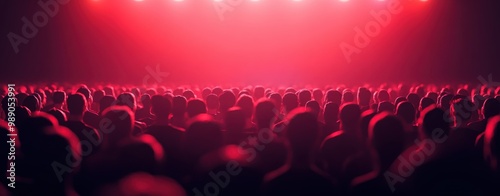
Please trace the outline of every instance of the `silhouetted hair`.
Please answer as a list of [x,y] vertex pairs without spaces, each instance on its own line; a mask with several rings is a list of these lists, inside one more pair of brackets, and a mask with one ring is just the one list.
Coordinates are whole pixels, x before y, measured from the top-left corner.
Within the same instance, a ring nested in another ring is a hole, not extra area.
[[236,104],[239,107],[243,110],[245,114],[245,118],[249,119],[251,118],[253,114],[254,104],[253,99],[251,96],[247,95],[242,95],[238,100]]
[[406,122],[405,123],[412,125],[415,123],[416,115],[416,110],[413,105],[409,102],[405,101],[403,101],[399,103],[396,109],[396,115]]
[[70,114],[75,115],[83,115],[86,110],[87,106],[87,102],[84,96],[80,93],[75,93],[77,94],[70,95],[67,100],[67,107],[69,111]]
[[207,108],[205,104],[201,99],[193,98],[189,100],[187,104],[186,111],[189,118],[193,117],[199,114],[206,113],[207,113]]
[[66,100],[66,93],[63,91],[55,91],[53,94],[53,100],[54,104],[63,104]]
[[116,100],[116,105],[122,106],[126,106],[130,108],[133,112],[136,111],[137,107],[135,95],[129,92],[126,92],[119,95]]
[[171,103],[167,97],[160,95],[153,95],[151,98],[151,112],[158,117],[167,120],[171,110]]
[[293,93],[285,93],[285,95],[283,97],[283,105],[286,111],[289,112],[298,107],[299,104],[297,95],[296,95]]
[[419,123],[421,125],[420,132],[421,135],[427,137],[432,137],[433,132],[438,131],[442,132],[447,135],[449,134],[450,128],[450,119],[447,118],[444,111],[442,109],[438,108],[433,105],[434,106],[430,106],[423,110],[420,116]]
[[27,97],[26,97],[23,102],[22,105],[25,106],[33,112],[35,111],[39,111],[40,109],[40,104],[39,97],[38,99],[35,95],[31,95]]
[[280,112],[276,111],[276,108],[274,104],[271,100],[263,99],[262,100],[258,102],[255,108],[255,117],[258,127],[269,127],[274,121],[278,113]]

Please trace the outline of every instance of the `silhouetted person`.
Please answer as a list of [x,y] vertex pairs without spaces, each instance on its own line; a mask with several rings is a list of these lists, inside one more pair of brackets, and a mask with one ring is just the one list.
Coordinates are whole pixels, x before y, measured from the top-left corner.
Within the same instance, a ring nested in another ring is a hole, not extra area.
[[40,103],[38,98],[34,95],[29,95],[31,96],[26,97],[22,103],[23,106],[25,106],[33,112],[40,111]]
[[393,104],[391,102],[387,101],[384,101],[380,102],[377,110],[379,113],[384,112],[394,113],[395,108]]
[[283,97],[283,101],[284,113],[287,114],[299,106],[299,101],[297,95],[296,95],[292,93],[286,93]]
[[188,118],[191,118],[197,115],[207,113],[207,109],[205,103],[201,99],[193,98],[187,102],[186,110]]
[[304,90],[300,90],[298,96],[299,102],[299,106],[305,106],[306,103],[312,99],[312,95],[310,91],[306,89],[302,89]]
[[99,106],[99,116],[102,116],[102,112],[106,109],[113,105],[113,104],[116,100],[116,98],[112,96],[108,95],[107,95],[102,98],[101,98]]
[[354,102],[354,96],[353,92],[347,89],[346,88],[343,92],[342,97],[342,104],[346,104],[349,103]]
[[95,129],[83,121],[83,116],[87,108],[87,103],[85,98],[82,94],[78,93],[69,96],[67,100],[67,105],[69,112],[68,121],[62,124],[70,129],[78,138],[82,146],[81,148],[87,152],[90,151],[89,154],[95,153],[102,139],[102,135]]
[[146,133],[152,135],[162,146],[167,157],[165,170],[166,174],[176,179],[180,179],[183,175],[182,158],[183,158],[182,145],[184,141],[184,137],[185,133],[184,129],[172,126],[168,120],[171,110],[171,103],[166,97],[159,95],[154,95],[151,99],[151,110],[155,117],[153,124],[146,129]]
[[403,125],[397,117],[387,112],[383,112],[378,114],[370,121],[368,137],[368,147],[371,148],[373,170],[366,174],[360,176],[353,179],[351,183],[353,195],[365,195],[369,194],[380,195],[389,195],[394,192],[387,184],[386,175],[388,174],[385,173],[400,154],[405,148],[405,141],[400,138],[404,138],[405,133]]
[[[149,122],[149,118],[150,119],[153,117],[151,113],[151,95],[147,94],[145,94],[140,97],[141,104],[142,102],[142,107],[137,109],[136,114],[136,118],[139,120],[144,122],[147,121]],[[150,124],[148,123],[146,122],[146,124]],[[147,118],[148,120],[146,120]]]
[[329,135],[323,140],[320,151],[322,159],[325,161],[324,169],[332,176],[336,178],[342,178],[340,175],[342,171],[342,167],[348,157],[353,155],[359,152],[363,148],[358,144],[361,144],[362,140],[360,132],[359,122],[361,113],[360,109],[358,105],[353,103],[349,103],[351,104],[346,104],[341,107],[339,116],[340,120],[340,131],[336,131]]
[[215,117],[218,115],[219,104],[219,100],[217,95],[213,94],[208,94],[206,98],[205,100],[206,100],[207,109],[207,113]]
[[321,134],[323,139],[327,136],[334,132],[339,130],[339,121],[338,123],[339,117],[338,119],[339,111],[339,106],[332,102],[330,102],[325,105],[323,116],[324,116],[325,127],[322,133]]
[[181,96],[174,96],[172,100],[172,109],[171,107],[172,116],[170,119],[170,123],[175,126],[177,127],[184,128],[186,127],[185,122],[186,121],[185,117],[186,113],[185,115],[187,104],[187,100],[185,97]]
[[289,142],[289,157],[287,163],[279,169],[267,174],[264,181],[263,195],[334,195],[336,190],[333,184],[333,180],[325,173],[315,166],[314,162],[315,158],[313,152],[318,150],[319,136],[319,130],[316,117],[311,112],[303,112],[295,115],[291,120],[286,132],[286,137]]
[[[16,195],[30,195],[34,193],[50,195],[66,195],[64,181],[69,179],[75,170],[73,168],[77,166],[82,154],[80,146],[77,137],[66,128],[58,125],[57,120],[52,116],[46,113],[40,112],[35,112],[32,117],[28,118],[25,122],[25,126],[20,127],[19,134],[19,138],[22,143],[21,147],[22,157],[16,152],[16,179],[25,179],[15,186],[19,189],[14,190]],[[75,166],[67,165],[76,163]]]
[[126,106],[113,106],[103,111],[103,118],[108,120],[112,126],[103,126],[100,131],[104,133],[103,142],[97,153],[83,160],[81,165],[81,169],[74,182],[75,190],[81,195],[93,195],[103,187],[108,184],[117,182],[124,177],[135,172],[144,172],[152,174],[158,174],[160,165],[164,158],[164,153],[162,148],[155,138],[149,135],[144,135],[137,137],[133,137],[134,115],[130,108]]
[[339,92],[339,91],[331,89],[326,92],[325,99],[324,103],[332,102],[338,104],[336,105],[341,105],[342,99],[342,93]]
[[360,106],[361,110],[361,111],[365,111],[370,109],[370,102],[372,95],[370,91],[367,88],[361,87],[359,89],[358,87],[358,92],[357,97],[358,105]]
[[256,126],[252,121],[254,106],[254,102],[252,97],[248,95],[243,95],[237,100],[236,105],[242,109],[245,115],[245,119],[246,121],[245,125],[245,129],[256,129]]
[[220,120],[221,120],[225,118],[225,114],[229,108],[233,107],[236,103],[236,98],[232,91],[228,90],[225,90],[220,94],[219,99],[219,115],[217,119]]
[[490,98],[485,101],[481,110],[481,111],[483,118],[483,119],[473,122],[472,122],[468,124],[468,128],[470,128],[476,131],[480,132],[484,132],[487,123],[490,118],[499,114],[500,114],[500,102],[496,99]]

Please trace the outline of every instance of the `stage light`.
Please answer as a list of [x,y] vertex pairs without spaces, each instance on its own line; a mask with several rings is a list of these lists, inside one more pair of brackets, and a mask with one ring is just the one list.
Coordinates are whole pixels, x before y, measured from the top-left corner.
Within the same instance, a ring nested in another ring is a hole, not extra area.
[[341,2],[348,2],[350,0],[338,0]]
[[145,1],[143,0],[135,0],[133,1],[140,2]]

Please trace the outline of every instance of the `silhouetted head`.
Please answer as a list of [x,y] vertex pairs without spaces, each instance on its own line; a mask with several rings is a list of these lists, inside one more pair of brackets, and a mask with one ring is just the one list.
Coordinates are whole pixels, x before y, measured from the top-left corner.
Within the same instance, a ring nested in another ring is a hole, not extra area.
[[17,93],[15,97],[17,98],[17,102],[18,104],[22,104],[24,101],[29,95],[26,93]]
[[110,96],[115,97],[114,87],[112,86],[107,86],[103,88],[103,89],[105,93],[105,95],[109,95]]
[[372,95],[370,91],[366,88],[364,87],[360,87],[359,89],[358,87],[358,92],[357,96],[358,104],[361,106],[367,106],[371,103],[370,102]]
[[289,112],[298,107],[299,104],[297,95],[296,95],[293,93],[285,93],[285,95],[283,97],[283,103],[284,109],[288,112]]
[[42,141],[40,138],[43,134],[45,128],[53,126],[59,126],[58,122],[56,118],[46,113],[42,112],[34,112],[31,117],[27,118],[22,125],[18,126],[18,135],[21,142],[25,144],[31,144],[29,145],[21,145],[21,150],[30,157],[36,154],[33,154],[39,146]]
[[386,91],[388,90],[380,90],[377,95],[377,98],[378,102],[382,102],[386,101],[390,102],[390,96],[388,92]]
[[100,130],[105,133],[105,138],[113,143],[121,140],[129,138],[132,136],[132,132],[135,120],[135,117],[131,109],[127,106],[114,105],[110,107],[103,111],[103,119],[106,119],[110,126],[105,127],[101,127],[101,129],[107,129],[105,130]]
[[101,115],[102,112],[103,111],[109,107],[113,105],[113,104],[116,100],[116,98],[110,95],[106,95],[102,98],[101,99],[99,103],[99,111]]
[[196,98],[196,96],[193,91],[189,90],[187,90],[183,92],[182,95],[188,100],[195,98]]
[[499,114],[500,114],[500,101],[496,99],[490,98],[485,101],[485,102],[482,109],[483,115],[485,119],[488,119]]
[[498,116],[491,117],[488,121],[488,123],[485,131],[484,140],[484,156],[485,160],[492,170],[496,172],[500,172],[500,161],[499,163],[500,155],[500,116],[496,115]]
[[314,100],[311,100],[306,103],[305,107],[309,109],[311,113],[312,113],[316,116],[314,117],[318,117],[320,113],[321,108],[320,107],[319,103],[318,102]]
[[143,94],[140,98],[142,105],[145,108],[150,108],[151,106],[151,95],[147,94]]
[[133,111],[131,112],[135,112],[137,108],[136,100],[135,95],[129,92],[126,92],[119,95],[116,100],[116,105],[122,106],[126,106],[130,108]]
[[343,104],[340,110],[339,116],[341,124],[344,130],[345,129],[356,129],[359,125],[359,123],[361,112],[359,105],[353,103]]
[[300,90],[298,95],[299,101],[299,105],[301,106],[305,106],[306,103],[312,99],[312,95],[310,91],[306,89],[302,89],[304,90]]
[[419,108],[420,97],[415,93],[409,93],[406,98],[407,98],[408,102],[410,102],[415,108]]
[[262,99],[257,104],[255,108],[255,116],[256,122],[259,128],[270,128],[271,125],[274,121],[276,117],[279,112],[276,109],[276,107],[274,103],[270,100]]
[[[131,92],[135,97],[140,97],[141,96],[141,92],[139,88],[133,88],[132,87]],[[95,100],[95,97],[94,98]]]
[[93,102],[96,103],[100,103],[100,100],[105,96],[105,92],[102,90],[96,90],[93,94]]
[[325,107],[323,115],[324,117],[325,124],[329,126],[335,125],[338,121],[339,111],[339,106],[336,104],[332,102],[328,102],[330,103],[325,104]]
[[63,91],[55,91],[53,94],[53,103],[56,104],[63,104],[66,100],[66,93]]
[[256,86],[254,89],[253,96],[256,99],[254,100],[259,100],[259,99],[264,97],[265,93],[265,91],[264,87],[260,86]]
[[400,103],[399,103],[396,109],[396,115],[402,119],[406,124],[412,125],[415,123],[416,115],[416,111],[414,107],[410,102],[404,101]]
[[70,95],[67,100],[67,107],[70,114],[76,116],[82,116],[87,109],[87,102],[84,96],[80,93],[75,93],[77,94]]
[[254,104],[253,99],[251,96],[247,95],[242,95],[238,100],[236,104],[239,107],[243,110],[245,114],[245,118],[250,120],[253,114]]
[[168,120],[169,115],[171,110],[171,103],[169,99],[164,96],[158,95],[153,95],[151,98],[151,111],[157,118],[158,119],[164,120]]
[[230,108],[236,105],[236,98],[232,91],[230,90],[225,90],[220,94],[219,99],[219,104],[220,112],[224,113]]
[[217,110],[219,107],[219,100],[217,95],[215,94],[209,94],[208,96],[207,94],[206,100],[207,108],[213,110]]
[[436,104],[433,99],[432,99],[428,97],[424,97],[420,100],[419,109],[421,111],[426,108],[432,105]]
[[41,110],[40,109],[40,102],[38,98],[34,95],[29,95],[31,96],[26,97],[22,103],[23,106],[25,106],[33,112]]
[[22,124],[26,124],[23,122],[28,119],[31,115],[31,111],[26,107],[24,106],[16,106],[15,109],[14,114],[16,118],[15,119],[15,124],[18,126]]
[[350,103],[354,101],[354,96],[353,92],[347,89],[346,88],[343,92],[342,99],[342,103]]
[[281,109],[282,103],[282,98],[280,94],[278,93],[272,93],[269,97],[270,100],[274,103],[276,108],[279,110]]
[[448,135],[450,131],[450,119],[447,119],[444,110],[441,109],[434,106],[430,106],[425,109],[422,112],[420,116],[419,122],[420,128],[420,133],[421,137],[426,138],[432,138],[433,134]]
[[307,159],[310,155],[311,151],[315,148],[319,138],[319,129],[316,117],[310,112],[302,112],[293,116],[289,123],[287,127],[286,136],[289,141],[291,149],[295,159]]
[[467,122],[471,120],[472,116],[476,114],[477,116],[477,109],[473,103],[468,99],[467,99],[460,98],[453,101],[451,107],[451,114],[454,121],[454,126],[456,127],[463,126],[467,125]]
[[415,92],[419,97],[424,97],[426,93],[425,89],[423,85],[420,85],[416,87]]
[[381,169],[384,170],[398,157],[405,147],[405,142],[403,138],[405,137],[405,130],[403,125],[399,119],[395,116],[387,112],[383,112],[374,116],[370,122],[368,137],[369,144],[375,151],[377,153],[380,164]]
[[331,89],[326,92],[325,101],[325,103],[332,102],[338,105],[341,105],[342,95],[339,91]]
[[90,89],[85,86],[81,86],[77,91],[77,93],[81,93],[83,96],[84,94],[84,96],[87,101],[87,102],[91,103],[92,102],[92,98]]
[[187,104],[187,100],[185,97],[177,95],[178,96],[174,96],[172,100],[172,108],[171,110],[173,115],[176,116],[184,116],[186,110]]
[[220,124],[215,121],[211,115],[205,114],[200,114],[192,119],[188,124],[188,128],[186,130],[185,141],[185,145],[187,145],[187,151],[193,156],[198,157],[206,153],[217,149],[223,146],[223,138]]
[[191,118],[199,114],[207,113],[207,108],[204,102],[200,99],[196,98],[193,98],[189,100],[187,104],[186,111],[189,118]]
[[378,112],[385,112],[394,113],[395,108],[394,106],[391,102],[387,101],[383,101],[379,103],[378,108]]
[[212,92],[213,91],[209,88],[207,87],[203,89],[201,93],[202,95],[203,100],[207,101],[205,100],[207,100],[207,96],[211,94]]
[[221,87],[215,87],[214,89],[213,87],[212,93],[218,96],[220,96],[222,94],[223,90]]
[[457,94],[460,95],[465,96],[466,97],[470,95],[468,91],[465,89],[461,88],[457,90]]
[[427,97],[433,100],[435,104],[436,103],[438,102],[438,95],[439,97],[438,93],[434,92],[431,92],[431,91],[427,93],[425,97]]
[[317,89],[313,89],[313,96],[314,100],[319,101],[317,102],[321,104],[323,101],[323,91],[321,89],[315,88]]
[[234,106],[236,107],[232,107],[227,111],[227,115],[225,115],[224,120],[225,127],[227,131],[237,132],[241,132],[245,129],[246,123],[246,116],[245,111],[243,111],[240,107]]
[[401,97],[397,97],[395,101],[395,104],[396,106],[400,103],[404,101],[407,101],[406,97],[405,97],[399,96]]
[[444,110],[449,110],[451,106],[451,102],[453,97],[454,96],[450,94],[446,94],[442,96],[440,100],[440,107]]

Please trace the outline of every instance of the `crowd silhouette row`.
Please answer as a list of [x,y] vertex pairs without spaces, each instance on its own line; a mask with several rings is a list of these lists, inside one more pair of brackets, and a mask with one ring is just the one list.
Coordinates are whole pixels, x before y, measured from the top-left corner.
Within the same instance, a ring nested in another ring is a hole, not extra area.
[[[79,85],[32,85],[16,86],[15,96],[9,96],[8,89],[1,89],[0,129],[2,140],[2,170],[7,171],[1,182],[0,195],[197,195],[453,195],[500,195],[500,87],[485,86],[473,87],[466,85],[447,86],[425,85],[392,85],[352,87],[298,88],[282,88],[255,86],[223,88],[219,87],[159,87],[151,88],[115,85],[93,86]],[[11,163],[15,163],[15,189],[8,186],[13,183]],[[9,118],[15,125],[15,131],[11,132],[8,125]],[[7,155],[15,150],[15,160],[9,159]],[[9,140],[15,140],[15,147],[10,146]]]

